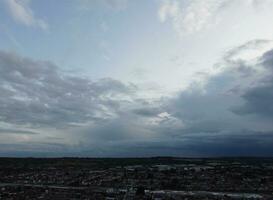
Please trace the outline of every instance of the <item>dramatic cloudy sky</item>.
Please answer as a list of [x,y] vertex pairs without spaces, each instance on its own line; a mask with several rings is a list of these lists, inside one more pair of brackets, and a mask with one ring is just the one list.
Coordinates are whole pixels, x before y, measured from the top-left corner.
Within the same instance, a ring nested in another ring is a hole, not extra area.
[[0,0],[0,156],[145,156],[273,156],[273,0],[46,0]]

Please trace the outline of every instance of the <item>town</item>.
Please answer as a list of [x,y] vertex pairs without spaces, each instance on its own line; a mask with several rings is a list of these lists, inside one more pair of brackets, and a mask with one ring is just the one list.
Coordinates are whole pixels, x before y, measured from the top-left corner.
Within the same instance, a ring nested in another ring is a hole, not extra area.
[[157,157],[153,158],[39,158],[0,158],[0,199],[6,200],[29,199],[60,199],[109,200],[129,200],[138,199],[149,200],[216,199],[273,199],[273,159],[267,158],[215,158],[199,159],[164,157]]

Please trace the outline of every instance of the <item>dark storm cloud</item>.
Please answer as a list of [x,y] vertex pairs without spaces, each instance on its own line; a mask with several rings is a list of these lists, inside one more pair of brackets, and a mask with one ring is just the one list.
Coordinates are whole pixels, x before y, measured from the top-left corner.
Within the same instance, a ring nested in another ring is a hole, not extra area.
[[221,134],[188,135],[183,137],[173,139],[171,138],[147,140],[117,140],[109,142],[105,141],[103,143],[88,145],[83,143],[76,146],[64,145],[60,143],[41,143],[43,142],[16,144],[2,144],[0,148],[0,156],[72,156],[117,157],[138,157],[142,156],[146,157],[151,156],[192,156],[199,157],[206,156],[204,157],[215,156],[273,156],[273,132],[261,132],[241,131],[239,132],[224,132]]
[[181,92],[176,96],[170,99],[167,105],[167,110],[170,114],[183,122],[183,129],[174,134],[176,135],[183,134],[187,134],[203,132],[219,132],[226,129],[230,130],[235,129],[242,126],[239,117],[230,111],[231,106],[238,105],[238,101],[239,97],[229,92],[232,87],[233,89],[233,83],[236,78],[233,71],[229,71],[224,70],[224,71],[216,75],[209,78],[204,86],[200,86],[199,84],[195,84],[191,87],[186,90]]
[[108,78],[99,80],[94,82],[87,78],[66,74],[60,71],[57,66],[49,62],[36,61],[18,56],[18,55],[1,51],[0,56],[0,120],[4,122],[9,123],[33,126],[45,126],[56,127],[67,126],[74,123],[81,123],[106,118],[115,113],[122,101],[123,97],[130,97],[136,89],[134,85],[125,85],[118,81]]
[[266,117],[273,119],[273,79],[272,82],[263,86],[256,87],[251,89],[245,93],[242,97],[243,97],[245,101],[244,105],[237,108],[233,109],[235,113],[244,115],[247,114],[251,114],[258,115]]
[[191,145],[197,152],[199,151],[204,153],[204,155],[219,156],[228,156],[226,155],[233,156],[273,156],[273,146],[272,148],[273,142],[273,132],[261,132],[246,130],[241,131],[233,132],[224,132],[220,134],[208,136],[198,143],[197,144],[193,138]]
[[273,69],[273,50],[269,50],[271,51],[266,52],[261,59],[261,61],[264,65],[265,66],[270,70],[271,70],[272,73]]
[[273,119],[273,64],[273,50],[270,50],[263,55],[261,59],[260,65],[265,69],[265,76],[255,85],[246,90],[242,97],[245,100],[244,105],[234,108],[233,111],[238,114],[244,115],[249,114],[257,115],[270,118],[271,119]]
[[103,147],[102,145],[89,147],[79,152],[83,156],[89,155],[94,156],[130,157],[141,156],[194,156],[198,157],[207,156],[273,156],[273,132],[258,132],[241,130],[236,132],[228,132],[204,134],[180,136],[179,138],[169,138],[138,140],[125,140],[108,142],[104,142]]

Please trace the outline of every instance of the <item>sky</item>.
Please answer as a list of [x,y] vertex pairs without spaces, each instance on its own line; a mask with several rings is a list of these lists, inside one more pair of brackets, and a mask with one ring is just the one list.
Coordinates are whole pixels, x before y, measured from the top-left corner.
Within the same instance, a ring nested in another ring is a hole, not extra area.
[[273,0],[57,0],[0,0],[0,156],[39,157],[79,156],[86,157],[137,157],[160,156],[200,157],[223,156],[273,156]]

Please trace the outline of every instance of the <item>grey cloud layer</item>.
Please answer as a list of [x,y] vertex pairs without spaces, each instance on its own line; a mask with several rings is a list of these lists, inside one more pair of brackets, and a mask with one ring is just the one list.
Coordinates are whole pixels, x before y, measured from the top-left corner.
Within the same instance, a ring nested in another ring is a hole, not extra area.
[[38,133],[31,131],[22,130],[10,129],[0,128],[0,134],[22,134],[33,135],[38,134]]
[[261,60],[261,64],[265,67],[266,71],[267,72],[265,77],[256,85],[255,85],[245,92],[242,97],[245,101],[244,105],[235,109],[235,112],[239,114],[244,114],[242,115],[249,114],[260,115],[270,119],[273,120],[273,66],[273,50],[267,52],[262,56]]
[[[60,71],[57,66],[49,62],[35,61],[5,52],[0,52],[0,120],[6,123],[31,127],[39,130],[45,127],[56,127],[61,132],[67,131],[70,126],[72,134],[67,133],[66,137],[77,140],[74,145],[62,144],[49,143],[37,144],[40,150],[44,148],[49,156],[48,148],[52,145],[58,149],[58,155],[65,155],[66,151],[71,155],[94,156],[149,156],[160,155],[205,156],[240,155],[273,155],[273,126],[272,121],[273,106],[273,50],[268,51],[257,59],[257,62],[250,62],[246,60],[233,58],[246,49],[257,48],[268,42],[259,40],[251,42],[234,49],[227,53],[218,67],[220,72],[208,77],[205,82],[192,84],[192,86],[172,97],[157,99],[153,101],[140,98],[137,93],[139,89],[135,85],[127,84],[111,79],[103,79],[95,81],[79,76],[72,76]],[[19,130],[20,134],[30,134]],[[5,131],[3,127],[0,132]],[[12,131],[6,129],[7,133]],[[81,123],[81,126],[74,126]]]
[[0,51],[0,118],[2,122],[34,126],[49,126],[53,127],[66,126],[72,123],[84,123],[93,119],[103,119],[113,115],[125,97],[129,96],[135,91],[135,86],[131,85],[125,85],[118,81],[110,79],[104,79],[94,82],[86,78],[71,76],[60,72],[56,66],[49,62],[35,61],[13,54]]

